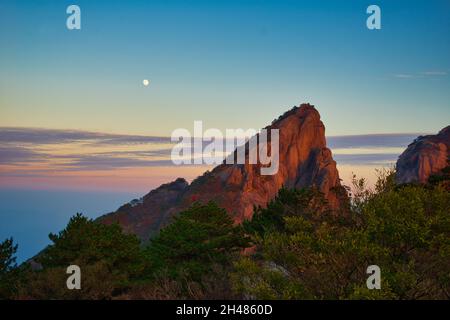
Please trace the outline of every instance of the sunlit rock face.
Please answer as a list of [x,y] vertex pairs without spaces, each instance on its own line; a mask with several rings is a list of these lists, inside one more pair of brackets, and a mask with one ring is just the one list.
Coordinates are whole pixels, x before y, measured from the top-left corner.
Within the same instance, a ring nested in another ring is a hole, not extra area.
[[[144,197],[142,202],[134,205],[125,205],[115,212],[102,217],[99,220],[105,223],[119,222],[127,232],[136,233],[141,239],[145,240],[169,222],[174,215],[196,201],[205,202],[214,201],[227,210],[237,224],[247,219],[251,218],[254,206],[266,206],[269,201],[273,199],[282,186],[289,188],[316,187],[323,192],[331,207],[337,209],[340,205],[343,194],[338,172],[330,150],[326,147],[325,130],[318,111],[312,105],[303,104],[299,107],[295,107],[274,121],[265,129],[279,129],[279,169],[274,175],[261,175],[261,164],[249,164],[247,160],[244,164],[222,164],[194,180],[189,186],[183,178],[162,186],[154,190]],[[247,151],[246,160],[249,156]]]
[[447,166],[450,156],[450,126],[448,126],[435,135],[420,136],[412,143],[408,147],[400,156],[397,162],[396,169],[396,179],[397,183],[410,183],[414,182],[425,183],[431,175],[437,173]]

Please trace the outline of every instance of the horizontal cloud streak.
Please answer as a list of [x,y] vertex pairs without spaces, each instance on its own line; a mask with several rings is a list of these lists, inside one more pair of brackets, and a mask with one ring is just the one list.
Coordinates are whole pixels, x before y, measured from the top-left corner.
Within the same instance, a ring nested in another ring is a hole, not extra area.
[[391,153],[378,153],[376,154],[338,154],[333,156],[337,163],[341,164],[345,164],[362,165],[360,164],[369,165],[378,165],[382,166],[387,164],[396,162],[399,155]]
[[[85,131],[52,129],[28,128],[18,128],[0,127],[0,143],[25,144],[55,144],[81,142],[91,142],[96,144],[115,145],[142,144],[171,143],[170,137],[135,135],[126,135],[102,133]],[[328,145],[332,148],[391,146],[395,146],[406,145],[419,135],[418,133],[407,133],[403,134],[373,134],[361,135],[331,136],[327,137]]]
[[68,160],[68,162],[57,166],[61,170],[79,171],[90,170],[109,170],[119,168],[127,168],[151,166],[169,166],[173,165],[170,159],[164,159],[160,160],[156,159],[143,159],[137,158],[132,155],[128,157],[121,157],[105,154],[92,154],[88,155],[80,155],[64,157],[59,157]]
[[[174,166],[169,158],[173,144],[168,137],[164,137],[114,134],[69,130],[42,129],[30,128],[0,128],[0,176],[31,176],[59,172],[108,171],[125,168],[160,167]],[[383,164],[395,162],[400,152],[420,134],[372,134],[370,135],[333,136],[327,137],[328,146],[334,151],[334,157],[338,164],[371,164]],[[203,145],[210,143],[203,140]]]
[[30,149],[19,146],[0,146],[0,164],[9,164],[25,162],[32,162],[41,161],[47,157],[47,155],[36,152]]
[[328,146],[332,149],[343,148],[374,148],[401,147],[405,147],[409,144],[416,138],[421,134],[415,133],[406,133],[404,134],[377,134],[359,135],[337,136],[331,136],[327,137],[327,142]]
[[434,78],[447,76],[449,74],[445,71],[433,70],[429,71],[427,71],[416,73],[401,73],[392,75],[396,78],[401,79],[411,79],[430,78]]
[[90,142],[96,144],[119,145],[157,143],[167,143],[171,141],[169,137],[131,135],[124,135],[72,130],[45,129],[33,128],[14,128],[0,127],[0,143],[34,144],[55,144],[79,142]]

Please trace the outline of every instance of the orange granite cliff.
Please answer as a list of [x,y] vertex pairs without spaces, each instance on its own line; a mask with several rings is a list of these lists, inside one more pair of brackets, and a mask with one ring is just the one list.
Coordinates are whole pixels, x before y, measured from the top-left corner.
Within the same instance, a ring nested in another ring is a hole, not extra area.
[[99,218],[100,221],[107,224],[117,222],[128,232],[137,234],[142,240],[146,240],[170,221],[173,216],[196,201],[204,202],[213,201],[228,211],[237,224],[252,217],[254,206],[264,206],[275,197],[281,187],[292,188],[315,187],[322,191],[332,208],[338,208],[340,204],[342,191],[338,172],[330,150],[326,147],[325,128],[320,118],[319,112],[311,104],[303,104],[299,107],[295,107],[281,116],[265,129],[279,129],[279,171],[273,175],[261,175],[260,164],[228,164],[222,164],[194,180],[190,185],[185,180],[180,178],[173,182],[163,185],[144,196],[140,202],[127,204],[123,206],[116,211]]

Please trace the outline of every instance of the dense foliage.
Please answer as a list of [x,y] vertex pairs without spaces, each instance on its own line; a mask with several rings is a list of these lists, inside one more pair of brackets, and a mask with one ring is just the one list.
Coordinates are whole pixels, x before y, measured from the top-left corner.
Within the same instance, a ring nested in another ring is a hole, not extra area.
[[[364,180],[354,180],[354,197],[349,215],[337,216],[328,211],[320,212],[315,206],[323,200],[320,194],[303,190],[281,190],[279,196],[265,209],[259,209],[255,214],[253,221],[246,223],[247,230],[252,232],[257,242],[257,254],[251,257],[244,257],[236,263],[236,270],[233,276],[235,287],[241,294],[251,298],[290,299],[358,299],[362,298],[407,299],[450,299],[450,191],[439,184],[433,186],[413,185],[394,186],[391,174],[385,174],[379,180],[374,191],[366,190]],[[367,269],[369,265],[377,265],[381,268],[382,290],[369,290],[366,285]]]
[[172,224],[163,229],[157,237],[152,240],[150,245],[145,250],[155,271],[167,270],[170,277],[176,279],[184,277],[194,280],[201,280],[202,276],[212,271],[212,267],[216,264],[223,266],[229,265],[233,256],[248,244],[247,238],[240,227],[234,226],[231,218],[224,209],[220,208],[214,203],[211,202],[205,205],[195,204],[190,208],[179,215]]
[[17,273],[17,267],[15,255],[17,251],[18,245],[14,245],[12,237],[0,243],[0,298],[6,298],[10,296],[14,292]]
[[[118,225],[109,226],[97,223],[81,215],[77,214],[71,218],[66,228],[58,234],[50,234],[49,237],[53,244],[49,246],[34,259],[39,266],[36,270],[27,273],[25,282],[19,287],[18,294],[21,298],[55,299],[60,298],[77,299],[81,298],[92,299],[103,299],[116,295],[130,287],[132,280],[136,279],[144,270],[144,262],[140,248],[140,242],[136,236],[124,234]],[[81,268],[83,285],[81,290],[68,290],[66,286],[66,268],[70,265],[76,265]]]
[[[252,220],[235,226],[229,215],[214,203],[202,204],[196,203],[180,214],[145,246],[133,235],[124,234],[118,225],[104,225],[78,214],[71,218],[66,228],[58,234],[49,236],[53,243],[30,262],[17,267],[14,257],[17,247],[10,238],[0,244],[0,297],[18,299],[198,299],[235,298],[258,299],[450,299],[450,206],[449,171],[444,170],[442,174],[431,177],[429,183],[424,185],[395,185],[392,172],[382,172],[373,190],[367,188],[365,181],[354,178],[353,185],[349,190],[351,201],[344,212],[331,211],[323,195],[315,189],[288,190],[282,188],[277,197],[264,208],[256,208]],[[68,290],[66,268],[73,264],[80,266],[82,273],[82,290]],[[369,290],[366,285],[367,269],[372,264],[381,268],[381,289]]]

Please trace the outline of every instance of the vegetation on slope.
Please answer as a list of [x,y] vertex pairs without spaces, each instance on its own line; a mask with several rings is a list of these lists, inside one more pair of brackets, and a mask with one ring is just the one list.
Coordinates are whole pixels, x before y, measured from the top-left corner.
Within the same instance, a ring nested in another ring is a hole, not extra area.
[[[134,235],[123,234],[118,225],[102,225],[78,214],[71,218],[66,228],[57,235],[50,235],[52,244],[35,259],[43,267],[31,269],[28,263],[17,266],[14,258],[17,248],[12,239],[8,239],[0,244],[0,298],[15,299],[221,299],[234,298],[257,299],[450,299],[450,200],[448,167],[441,175],[432,177],[428,184],[394,185],[392,172],[382,172],[373,190],[367,188],[364,180],[355,178],[350,192],[351,200],[344,212],[335,212],[329,209],[323,195],[315,189],[290,190],[281,189],[277,197],[264,208],[256,208],[252,219],[241,226],[235,225],[225,211],[213,203],[204,204],[196,203],[177,217],[144,247]],[[68,290],[66,268],[71,264],[79,265],[82,273],[81,290]],[[366,286],[368,265],[378,265],[381,270],[381,290],[369,290]]]

